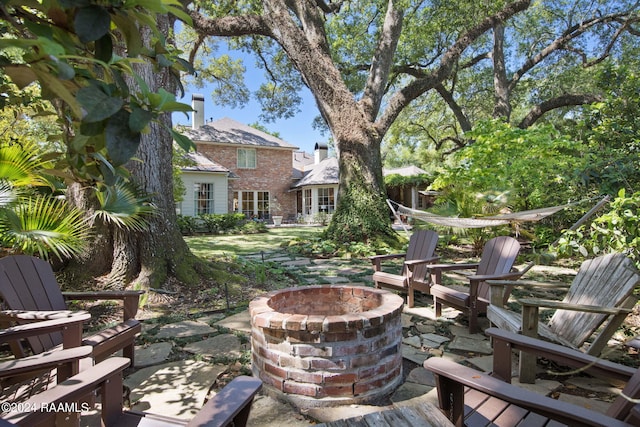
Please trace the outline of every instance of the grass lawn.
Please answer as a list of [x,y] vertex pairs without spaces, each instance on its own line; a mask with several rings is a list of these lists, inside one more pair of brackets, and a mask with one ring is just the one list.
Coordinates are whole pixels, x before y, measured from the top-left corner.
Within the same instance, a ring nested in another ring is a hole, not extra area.
[[257,253],[264,251],[270,251],[278,249],[283,242],[287,242],[296,238],[308,238],[319,237],[320,233],[324,230],[324,227],[308,226],[296,226],[294,227],[277,227],[269,228],[267,233],[263,233],[243,235],[238,234],[228,235],[217,235],[185,236],[185,240],[192,251],[196,255],[205,258],[210,258],[214,256],[229,255],[245,255]]

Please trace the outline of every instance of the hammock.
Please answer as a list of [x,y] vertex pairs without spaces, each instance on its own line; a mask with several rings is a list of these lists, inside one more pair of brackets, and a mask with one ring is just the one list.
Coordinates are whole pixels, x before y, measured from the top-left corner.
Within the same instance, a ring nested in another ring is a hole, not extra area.
[[[387,198],[388,204],[396,217],[399,215],[404,215],[416,218],[439,226],[461,228],[482,228],[508,224],[513,222],[536,221],[540,220],[570,206],[575,205],[582,202],[576,202],[558,206],[537,209],[525,211],[478,218],[470,218],[448,217],[438,215],[423,211],[410,208],[402,205]],[[393,205],[398,207],[394,209]]]

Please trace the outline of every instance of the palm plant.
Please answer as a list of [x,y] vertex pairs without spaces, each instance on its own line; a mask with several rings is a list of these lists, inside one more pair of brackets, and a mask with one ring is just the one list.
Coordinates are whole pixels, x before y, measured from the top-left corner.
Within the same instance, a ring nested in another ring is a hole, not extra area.
[[147,227],[146,217],[154,213],[155,207],[150,201],[150,197],[144,193],[132,183],[119,178],[114,185],[103,187],[102,191],[96,191],[96,197],[100,206],[94,214],[105,222],[113,224],[118,227],[138,231],[144,231]]
[[43,152],[35,143],[25,142],[19,143],[3,141],[0,145],[0,244],[4,252],[23,253],[47,258],[53,254],[59,258],[68,257],[80,252],[89,235],[90,229],[81,211],[70,207],[65,200],[54,195],[55,187],[46,174],[49,164]]
[[56,188],[65,186],[53,177],[60,174],[47,159],[53,157],[43,152],[38,144],[24,141],[20,143],[0,142],[0,245],[3,252],[22,253],[48,258],[52,254],[61,259],[70,257],[82,251],[91,234],[91,225],[96,218],[121,228],[139,231],[146,229],[146,217],[154,212],[155,207],[149,201],[149,197],[143,194],[131,183],[117,177],[113,185],[101,185],[95,194],[98,205],[91,217],[85,212],[70,205],[62,194],[56,194]]

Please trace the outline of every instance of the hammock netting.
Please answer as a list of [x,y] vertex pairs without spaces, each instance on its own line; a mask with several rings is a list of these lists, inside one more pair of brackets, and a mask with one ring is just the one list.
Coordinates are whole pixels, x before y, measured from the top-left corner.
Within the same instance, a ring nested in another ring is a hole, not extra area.
[[[398,214],[416,218],[420,220],[444,227],[467,228],[482,228],[508,224],[513,222],[538,221],[559,211],[577,203],[573,203],[557,206],[517,212],[479,218],[469,218],[449,217],[441,216],[423,211],[410,208],[388,199],[389,206]],[[396,206],[395,210],[392,205]]]

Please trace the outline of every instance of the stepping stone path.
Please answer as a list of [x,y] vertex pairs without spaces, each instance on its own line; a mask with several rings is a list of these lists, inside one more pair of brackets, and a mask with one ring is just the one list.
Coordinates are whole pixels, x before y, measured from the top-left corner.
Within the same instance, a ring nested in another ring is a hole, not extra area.
[[[236,314],[212,313],[199,318],[179,321],[160,326],[151,322],[143,322],[143,336],[149,343],[136,349],[136,371],[125,378],[125,383],[130,389],[130,398],[133,409],[190,420],[202,405],[206,397],[216,390],[220,379],[238,374],[238,366],[243,363],[243,373],[250,373],[250,322],[248,310]],[[436,319],[429,297],[420,297],[415,308],[405,308],[402,316],[403,336],[402,354],[405,360],[405,381],[393,394],[385,406],[353,405],[336,408],[315,408],[302,411],[260,393],[253,402],[248,427],[303,427],[388,409],[394,406],[409,406],[427,402],[437,405],[437,395],[433,375],[421,365],[428,357],[442,357],[472,366],[481,371],[490,371],[492,363],[490,341],[482,334],[469,334],[466,325],[458,323],[461,313],[449,308],[445,309],[441,318]],[[371,267],[367,260],[349,259],[318,260],[291,256],[279,251],[254,254],[253,259],[277,262],[290,270],[295,270],[302,285],[311,284],[351,283],[356,285],[371,286]],[[539,380],[535,384],[522,386],[545,394],[561,386],[557,381]],[[574,401],[597,410],[601,405],[592,403],[593,399],[582,400],[562,394],[560,399]],[[590,389],[595,388],[597,383],[576,381],[570,386]],[[598,390],[611,390],[610,386],[598,383]]]

